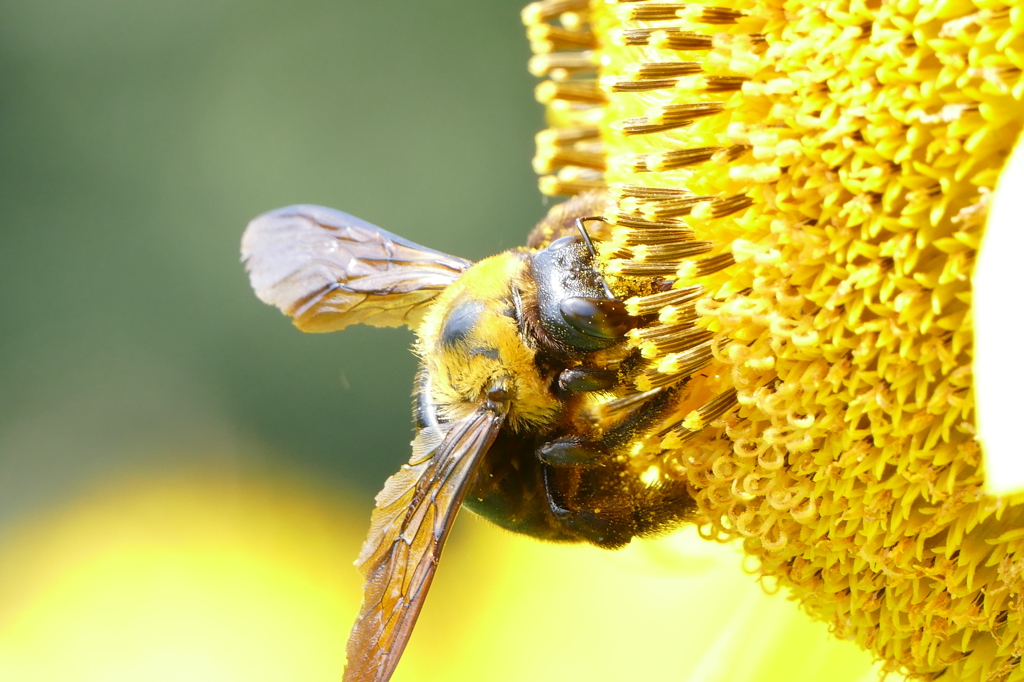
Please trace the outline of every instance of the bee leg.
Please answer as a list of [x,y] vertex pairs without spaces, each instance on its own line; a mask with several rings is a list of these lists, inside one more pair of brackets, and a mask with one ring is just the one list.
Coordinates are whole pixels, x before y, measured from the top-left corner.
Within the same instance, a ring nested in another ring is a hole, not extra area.
[[690,494],[685,481],[673,480],[671,481],[662,481],[650,486],[640,484],[633,493],[633,514],[635,527],[634,535],[645,538],[661,535],[671,531],[693,516],[697,504]]
[[560,469],[544,466],[545,492],[553,519],[579,540],[604,548],[613,549],[623,547],[635,537],[649,538],[672,531],[692,516],[696,506],[684,481],[668,481],[647,485],[636,479],[625,481],[616,466],[600,466],[584,470]]
[[[571,509],[562,499],[571,495],[571,489],[576,487],[572,482],[575,477],[570,475],[568,479],[546,465],[543,472],[544,486],[551,514],[555,520],[579,541],[584,541],[601,547],[616,548],[626,544],[630,538],[622,540],[616,526],[614,519],[587,510]],[[569,481],[568,490],[559,490]]]
[[[684,481],[665,481],[647,485],[631,467],[624,453],[637,436],[663,420],[674,405],[674,393],[677,388],[646,396],[640,404],[641,409],[630,409],[606,432],[589,437],[578,435],[561,437],[533,446],[539,481],[543,487],[543,496],[536,499],[534,509],[545,518],[546,537],[585,542],[604,548],[619,548],[629,543],[634,536],[648,537],[671,530],[691,515],[695,505]],[[561,372],[567,390],[585,390],[587,375],[592,372],[588,368],[579,367]]]
[[536,452],[541,464],[545,492],[552,520],[578,539],[603,548],[623,547],[634,537],[651,537],[672,530],[692,515],[696,506],[685,481],[669,480],[648,485],[633,472],[625,461],[613,455],[629,445],[637,433],[659,421],[672,404],[670,394],[661,394],[649,401],[644,409],[633,413],[601,437],[589,440],[578,437],[564,437],[541,445]]
[[586,467],[598,464],[608,453],[601,447],[599,443],[587,442],[577,438],[564,438],[546,443],[537,449],[536,453],[541,462],[556,467]]
[[558,387],[564,391],[585,392],[607,390],[613,387],[618,379],[618,372],[614,370],[590,368],[580,366],[564,370],[558,376]]
[[633,509],[628,503],[628,497],[618,494],[596,495],[593,486],[611,485],[623,492],[621,478],[614,468],[602,466],[594,469],[584,469],[568,467],[558,468],[543,466],[543,477],[546,495],[552,517],[577,539],[603,548],[612,549],[623,547],[636,535]]

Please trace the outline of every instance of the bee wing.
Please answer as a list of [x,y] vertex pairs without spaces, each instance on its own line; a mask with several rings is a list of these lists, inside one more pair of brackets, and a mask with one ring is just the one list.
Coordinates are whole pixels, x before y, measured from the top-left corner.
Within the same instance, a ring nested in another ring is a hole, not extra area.
[[416,244],[345,213],[318,206],[296,205],[263,214],[249,223],[242,240],[242,259],[249,273],[252,288],[263,302],[274,305],[293,318],[296,326],[307,332],[335,331],[358,322],[376,326],[397,326],[416,323],[428,302],[470,267],[470,262]]
[[504,414],[480,409],[458,422],[421,430],[413,444],[413,455],[409,463],[389,479],[377,498],[377,506],[372,515],[370,532],[357,563],[366,578],[361,610],[349,638],[344,682],[386,682],[391,676],[408,641],[433,577],[443,546],[479,463],[493,441],[504,419]]

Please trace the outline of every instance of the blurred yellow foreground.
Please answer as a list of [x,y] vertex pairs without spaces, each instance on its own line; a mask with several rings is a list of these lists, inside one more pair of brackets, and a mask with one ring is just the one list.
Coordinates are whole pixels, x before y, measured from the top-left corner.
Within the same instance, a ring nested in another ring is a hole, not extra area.
[[[361,580],[352,564],[361,544],[368,514],[354,512],[347,502],[311,485],[278,479],[242,480],[195,472],[126,479],[47,517],[35,519],[6,534],[0,549],[0,680],[16,682],[337,682],[343,669],[345,640],[359,603]],[[692,529],[658,542],[637,542],[621,552],[548,545],[504,533],[468,514],[461,515],[416,632],[394,680],[620,681],[625,680],[871,682],[879,678],[868,656],[851,644],[829,639],[824,625],[811,622],[781,595],[770,597],[741,569],[737,550],[700,540]]]

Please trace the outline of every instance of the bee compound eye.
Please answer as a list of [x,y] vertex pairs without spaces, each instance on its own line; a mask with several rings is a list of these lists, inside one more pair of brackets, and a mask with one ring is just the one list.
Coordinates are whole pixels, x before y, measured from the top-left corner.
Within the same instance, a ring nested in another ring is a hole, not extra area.
[[588,336],[603,339],[615,339],[623,337],[634,325],[633,319],[627,312],[624,304],[620,300],[582,297],[569,297],[560,302],[560,313],[568,324],[578,331]]

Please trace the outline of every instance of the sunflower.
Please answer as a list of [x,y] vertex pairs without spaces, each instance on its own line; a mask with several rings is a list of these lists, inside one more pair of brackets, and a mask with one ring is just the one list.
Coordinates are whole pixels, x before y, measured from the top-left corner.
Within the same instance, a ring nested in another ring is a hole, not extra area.
[[975,412],[972,271],[1001,172],[1024,124],[1024,6],[1001,0],[841,0],[829,2],[741,0],[720,6],[646,1],[542,0],[522,13],[535,54],[530,64],[551,127],[538,135],[535,162],[542,192],[556,196],[603,190],[614,201],[601,253],[608,277],[660,279],[665,290],[626,301],[633,313],[657,319],[630,336],[649,363],[637,390],[690,382],[678,427],[649,435],[635,448],[638,461],[656,463],[662,476],[686,478],[698,503],[702,533],[719,540],[740,539],[762,576],[791,590],[805,610],[884,660],[886,668],[922,679],[1022,680],[1024,506],[986,493]]

